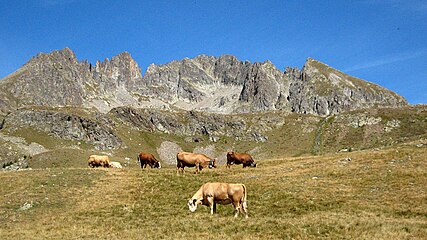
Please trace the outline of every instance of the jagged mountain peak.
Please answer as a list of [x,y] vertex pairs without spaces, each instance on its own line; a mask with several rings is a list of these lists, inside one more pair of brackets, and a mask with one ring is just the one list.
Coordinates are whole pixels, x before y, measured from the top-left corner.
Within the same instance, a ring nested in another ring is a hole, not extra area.
[[25,65],[43,62],[72,62],[77,61],[77,59],[75,53],[69,48],[67,47],[61,50],[55,50],[49,53],[39,53],[34,57],[31,58]]
[[[346,111],[371,107],[395,107],[407,105],[407,101],[401,96],[391,91],[373,83],[351,76],[312,58],[308,58],[302,69],[299,73],[301,77],[296,77],[296,81],[291,84],[291,98],[298,99],[298,104],[293,104],[292,109],[296,112],[323,115],[335,114]],[[287,68],[286,72],[295,75],[295,71]]]
[[392,107],[408,105],[404,98],[382,87],[348,75],[312,58],[308,58],[302,69],[286,67],[285,72],[281,71],[270,61],[250,63],[248,60],[244,62],[229,54],[225,54],[218,57],[201,54],[191,59],[186,58],[159,65],[150,64],[144,74],[129,52],[122,52],[102,62],[98,61],[94,66],[86,61],[79,62],[71,49],[66,48],[48,53],[40,53],[16,72],[7,77],[8,81],[0,81],[0,87],[5,91],[0,96],[0,103],[4,105],[17,106],[37,105],[46,106],[62,106],[95,107],[104,113],[114,107],[123,106],[166,108],[180,108],[186,110],[194,110],[223,113],[278,110],[287,112],[308,113],[319,115],[326,115],[373,106]]
[[[401,100],[406,101],[402,97],[383,87],[371,82],[349,75],[320,61],[308,58],[306,62],[303,67],[302,71],[306,76],[308,78],[312,80],[319,80],[324,83],[330,84],[334,88],[338,88],[345,87],[356,90],[361,88],[367,91],[383,91],[388,93],[393,94]],[[323,88],[327,87],[324,84]]]

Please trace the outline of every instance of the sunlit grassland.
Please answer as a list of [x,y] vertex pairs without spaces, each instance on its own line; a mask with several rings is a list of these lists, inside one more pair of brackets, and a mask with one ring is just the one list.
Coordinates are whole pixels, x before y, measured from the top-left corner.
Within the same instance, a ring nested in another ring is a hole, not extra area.
[[[227,170],[224,166],[195,175],[193,169],[186,170],[185,174],[177,174],[173,167],[158,169],[120,169],[56,168],[8,172],[0,172],[0,235],[2,239],[152,239],[156,238],[173,239],[285,239],[289,238],[302,239],[324,238],[343,239],[427,239],[427,149],[425,145],[418,147],[409,144],[380,150],[360,151],[319,156],[258,160],[258,167],[243,169],[239,165]],[[220,205],[216,214],[211,216],[207,207],[201,205],[195,213],[188,212],[186,202],[202,184],[211,181],[243,183],[247,186],[249,219],[234,218],[231,205]],[[32,203],[32,209],[18,210],[26,203]]]

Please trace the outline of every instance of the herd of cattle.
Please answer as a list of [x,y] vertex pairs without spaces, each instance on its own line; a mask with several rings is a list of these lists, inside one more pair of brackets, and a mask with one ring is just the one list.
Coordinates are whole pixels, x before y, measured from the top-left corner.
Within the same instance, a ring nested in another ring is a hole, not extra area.
[[[217,159],[208,157],[204,154],[193,153],[187,152],[177,152],[177,171],[184,172],[184,167],[195,167],[197,174],[204,168],[216,168]],[[256,163],[250,155],[246,153],[228,152],[227,155],[227,168],[231,168],[231,165],[235,165],[242,164],[243,168],[248,167],[256,167]],[[88,159],[88,166],[92,168],[96,167],[117,168],[122,168],[122,165],[118,162],[110,161],[109,157],[105,155],[91,155]],[[141,152],[137,157],[137,160],[140,164],[141,168],[146,168],[148,164],[152,168],[161,168],[161,163],[150,153]]]
[[[199,204],[209,206],[212,214],[216,211],[216,204],[232,204],[235,210],[235,217],[237,217],[240,212],[244,213],[246,218],[248,217],[247,210],[247,195],[246,186],[243,184],[235,184],[214,182],[216,183],[207,183],[201,186],[200,188],[187,203],[190,211],[194,212]],[[204,168],[216,168],[217,159],[209,157],[203,154],[192,153],[188,152],[178,152],[176,157],[177,161],[177,173],[180,172],[184,173],[184,167],[195,167],[195,174],[199,173]],[[243,168],[248,167],[256,167],[256,163],[250,155],[245,153],[229,152],[227,154],[227,163],[226,167],[229,168],[233,165],[242,164]],[[97,167],[118,168],[122,168],[121,163],[110,161],[108,156],[92,155],[88,158],[88,166],[92,168]],[[161,168],[160,162],[150,153],[141,152],[136,159],[140,164],[141,168],[146,168],[148,164],[152,168]]]

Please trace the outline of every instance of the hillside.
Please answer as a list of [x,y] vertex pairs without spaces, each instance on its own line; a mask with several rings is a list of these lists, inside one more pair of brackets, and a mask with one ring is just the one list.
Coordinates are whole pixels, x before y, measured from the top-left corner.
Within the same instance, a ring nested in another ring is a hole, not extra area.
[[139,151],[150,151],[165,164],[175,164],[175,153],[180,150],[201,152],[218,158],[220,162],[225,162],[225,152],[232,150],[251,153],[256,158],[277,158],[287,156],[297,156],[379,148],[427,138],[427,107],[422,105],[399,108],[376,108],[361,110],[325,117],[303,114],[276,112],[268,112],[253,114],[237,114],[229,115],[187,111],[172,111],[149,109],[137,109],[129,107],[116,108],[105,114],[92,110],[76,108],[23,108],[9,114],[5,119],[3,128],[0,132],[0,164],[10,164],[17,163],[30,156],[34,161],[32,167],[50,167],[55,166],[84,167],[87,156],[94,153],[106,153],[119,162],[134,161]]
[[[310,58],[301,69],[288,67],[282,72],[269,61],[252,63],[241,61],[231,55],[223,55],[219,57],[200,55],[192,59],[187,58],[162,65],[151,64],[144,73],[129,53],[125,52],[94,64],[78,60],[71,48],[67,48],[49,53],[40,53],[15,72],[0,81],[0,165],[27,164],[27,157],[42,158],[47,155],[52,159],[62,151],[71,152],[77,157],[101,151],[124,158],[132,158],[143,149],[156,153],[165,163],[174,164],[173,152],[181,149],[201,151],[218,157],[223,161],[225,152],[232,149],[249,152],[258,157],[274,156],[290,156],[337,151],[344,147],[355,149],[386,146],[392,141],[402,142],[401,136],[417,137],[425,133],[420,129],[413,130],[408,122],[415,118],[409,114],[418,111],[407,104],[404,98],[382,87],[348,75]],[[392,133],[378,130],[376,135],[370,133],[370,127],[361,127],[366,133],[361,137],[351,123],[338,120],[347,114],[356,116],[349,119],[356,121],[360,118],[381,118],[374,126],[383,129],[391,123]],[[388,123],[387,119],[394,119],[393,115],[405,112],[403,119]],[[327,129],[325,117],[328,122],[337,119],[333,127],[342,130]],[[394,132],[393,141],[385,140]],[[404,128],[411,129],[408,133],[398,130]],[[387,112],[385,118],[376,115]],[[422,113],[419,126],[423,127]],[[384,109],[377,112],[369,109]],[[368,111],[366,115],[357,112]]]
[[[216,57],[202,55],[160,65],[150,65],[144,74],[129,53],[123,53],[95,64],[79,61],[71,50],[67,48],[47,54],[40,53],[15,72],[0,81],[0,179],[3,183],[0,188],[0,236],[6,239],[86,238],[115,239],[199,238],[204,239],[230,238],[245,239],[310,239],[314,238],[351,239],[423,239],[427,238],[426,192],[427,172],[427,105],[408,105],[404,98],[382,87],[348,75],[313,59],[308,59],[302,69],[288,67],[282,72],[270,62],[257,63],[243,62],[230,55]],[[208,181],[241,182],[248,186],[249,219],[233,219],[231,206],[219,206],[216,216],[210,216],[203,205],[193,215],[187,211],[186,201],[203,183]],[[181,150],[205,154],[218,160],[219,167],[196,176],[190,168],[182,175],[176,174],[176,153]],[[226,153],[231,150],[250,153],[258,164],[256,168],[243,169],[239,166],[225,169]],[[104,154],[123,165],[124,169],[88,169],[86,160],[90,154]],[[162,169],[141,169],[135,157],[142,151],[153,153],[162,163]]]
[[[257,168],[242,169],[240,165],[227,170],[223,164],[216,169],[204,171],[201,175],[192,174],[193,170],[187,169],[185,175],[177,175],[174,168],[150,169],[140,170],[134,163],[127,169],[56,168],[21,171],[1,171],[0,204],[0,233],[3,239],[59,239],[83,238],[92,239],[172,239],[216,239],[220,238],[253,239],[427,239],[427,194],[425,186],[427,179],[427,142],[423,140],[372,151],[358,151],[320,156],[295,157],[275,159],[259,158]],[[201,205],[195,213],[190,213],[186,205],[187,200],[197,191],[201,184],[208,181],[243,182],[248,190],[248,204],[249,220],[242,217],[234,219],[232,205],[219,205],[217,214],[211,217],[207,207]]]

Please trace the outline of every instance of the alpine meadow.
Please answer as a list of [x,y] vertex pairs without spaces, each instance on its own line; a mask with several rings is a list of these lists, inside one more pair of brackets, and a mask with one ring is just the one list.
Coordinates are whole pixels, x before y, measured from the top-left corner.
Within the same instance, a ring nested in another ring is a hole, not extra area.
[[[211,56],[200,55],[159,65],[151,64],[144,73],[129,52],[124,52],[105,60],[94,63],[78,59],[70,47],[48,53],[39,53],[20,68],[0,81],[0,235],[2,239],[427,239],[427,105],[410,105],[405,98],[386,88],[347,74],[315,59],[308,58],[302,68],[290,67],[280,70],[270,61],[258,62],[241,61],[232,55]],[[234,217],[234,204],[216,206],[216,212],[212,215],[208,206],[199,206],[195,212],[190,212],[187,203],[202,185],[209,182],[241,183],[247,196],[247,219],[243,216]],[[201,153],[205,160],[196,159],[194,164],[181,163],[177,152]],[[242,165],[237,159],[230,160],[230,152],[247,153]],[[149,162],[144,169],[142,156],[149,156]],[[108,156],[99,162],[92,155]],[[111,162],[118,162],[122,168],[115,168]]]

